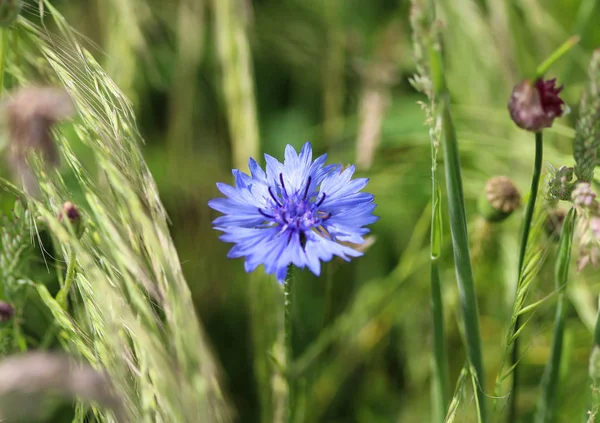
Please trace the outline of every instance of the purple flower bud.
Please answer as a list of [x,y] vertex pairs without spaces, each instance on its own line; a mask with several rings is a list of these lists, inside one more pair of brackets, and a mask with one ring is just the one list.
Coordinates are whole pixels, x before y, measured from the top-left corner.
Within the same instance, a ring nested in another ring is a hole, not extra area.
[[584,182],[580,182],[572,192],[572,199],[575,205],[586,208],[591,208],[594,204],[596,198],[596,194],[592,190],[590,183]]
[[76,235],[80,238],[83,233],[84,227],[82,222],[82,218],[80,213],[76,206],[72,202],[68,201],[63,204],[62,209],[58,214],[58,218],[59,222],[64,222],[64,217],[66,216],[73,228]]
[[562,116],[564,101],[558,96],[563,87],[555,87],[555,79],[545,81],[539,79],[534,83],[526,80],[515,86],[512,93],[508,106],[511,118],[520,128],[535,132],[551,127],[555,118]]

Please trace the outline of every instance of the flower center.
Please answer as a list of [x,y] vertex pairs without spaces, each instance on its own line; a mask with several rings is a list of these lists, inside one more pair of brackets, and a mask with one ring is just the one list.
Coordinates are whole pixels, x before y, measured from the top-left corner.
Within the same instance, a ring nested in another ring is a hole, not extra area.
[[272,201],[270,207],[266,210],[261,209],[257,210],[270,222],[282,227],[282,232],[287,230],[298,231],[305,231],[320,226],[323,222],[331,217],[331,213],[323,212],[319,208],[327,196],[323,192],[318,199],[318,193],[309,191],[312,180],[310,176],[304,188],[295,192],[288,193],[283,178],[283,174],[279,174],[280,186],[278,194],[272,187],[269,187],[269,192]]

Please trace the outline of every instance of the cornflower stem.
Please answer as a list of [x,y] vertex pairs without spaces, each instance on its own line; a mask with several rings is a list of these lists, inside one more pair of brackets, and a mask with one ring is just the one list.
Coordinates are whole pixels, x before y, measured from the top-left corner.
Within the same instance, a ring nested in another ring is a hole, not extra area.
[[566,303],[566,296],[565,292],[567,283],[574,231],[574,227],[576,216],[575,209],[571,209],[564,222],[560,237],[557,258],[555,266],[555,287],[558,292],[558,299],[556,311],[554,331],[552,347],[549,359],[546,365],[541,384],[541,391],[535,421],[535,423],[547,423],[552,421],[556,390],[559,380],[559,372],[561,359],[566,315],[565,311]]
[[[535,152],[534,167],[529,198],[525,212],[524,223],[522,228],[518,267],[517,292],[522,273],[524,260],[531,227],[538,191],[542,168],[543,152],[543,137],[542,132],[535,132]],[[517,364],[519,356],[518,340],[518,336],[514,341],[511,356],[510,366],[513,367],[513,374],[511,394],[509,402],[508,422],[513,423],[516,417],[517,411],[518,375],[518,368]],[[513,333],[517,333],[520,327],[520,315],[515,320],[514,329]]]
[[284,285],[284,321],[285,343],[285,353],[288,395],[287,406],[288,410],[287,417],[287,423],[293,423],[295,416],[295,411],[294,386],[293,376],[290,371],[293,361],[293,316],[292,312],[293,302],[294,286],[293,267],[289,266],[288,273]]
[[9,32],[8,28],[0,28],[0,94],[2,94],[4,87],[4,79],[6,63],[6,57],[8,53]]
[[76,275],[76,257],[75,253],[72,248],[69,255],[69,260],[67,270],[64,283],[62,287],[56,297],[57,302],[66,310],[67,308],[67,297]]
[[467,353],[477,384],[476,394],[479,406],[480,421],[484,423],[487,421],[485,388],[485,376],[481,351],[481,342],[477,302],[473,275],[470,257],[464,197],[457,138],[449,107],[449,96],[447,92],[440,97],[440,110],[442,121],[442,142],[445,161],[446,190],[447,194],[454,259],[465,333]]

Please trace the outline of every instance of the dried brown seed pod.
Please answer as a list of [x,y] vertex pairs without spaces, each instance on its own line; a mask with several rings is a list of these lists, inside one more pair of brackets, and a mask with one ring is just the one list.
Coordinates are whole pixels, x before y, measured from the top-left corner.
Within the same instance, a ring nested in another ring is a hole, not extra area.
[[479,201],[479,210],[482,216],[489,222],[498,222],[502,221],[512,214],[516,209],[520,207],[521,201],[521,196],[517,188],[511,179],[506,176],[496,176],[489,179],[485,185],[484,192]]
[[54,166],[59,165],[59,154],[51,131],[54,124],[69,118],[74,114],[74,104],[66,91],[56,88],[27,87],[18,89],[3,103],[2,110],[8,130],[9,152],[9,164],[15,174],[23,181],[25,188],[31,191],[35,188],[35,182],[26,161],[28,152],[32,150],[40,153],[46,164]]

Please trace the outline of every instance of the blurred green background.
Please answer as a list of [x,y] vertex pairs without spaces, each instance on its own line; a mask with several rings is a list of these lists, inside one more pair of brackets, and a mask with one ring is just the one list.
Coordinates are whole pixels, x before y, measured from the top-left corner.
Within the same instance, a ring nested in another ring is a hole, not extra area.
[[[219,194],[215,182],[231,182],[231,167],[244,167],[249,154],[261,160],[264,152],[281,158],[286,143],[298,147],[310,140],[317,153],[329,153],[330,162],[358,165],[359,175],[371,178],[367,190],[375,194],[380,220],[372,227],[373,237],[364,257],[349,263],[336,260],[326,265],[320,279],[304,271],[298,276],[294,318],[296,355],[303,367],[298,381],[303,422],[429,422],[431,333],[428,266],[431,159],[428,129],[419,101],[426,101],[408,83],[415,70],[409,21],[409,0],[57,0],[52,2],[87,40],[91,51],[133,102],[145,143],[144,152],[172,221],[172,231],[195,304],[223,370],[228,392],[240,422],[270,422],[274,398],[269,394],[272,349],[282,312],[282,291],[273,279],[244,273],[242,260],[227,260],[228,245],[220,242],[210,223],[216,216],[206,202]],[[571,110],[546,136],[545,160],[555,166],[571,164],[572,129],[591,51],[600,45],[600,7],[595,0],[439,0],[438,8],[459,139],[481,317],[481,325],[490,396],[504,347],[504,338],[516,276],[520,212],[498,228],[483,224],[477,215],[476,202],[488,177],[511,175],[525,196],[533,163],[533,137],[518,130],[510,120],[505,108],[513,85],[530,73],[554,49],[573,34],[581,35],[581,43],[549,72],[564,86],[564,98]],[[558,401],[558,422],[583,416],[588,358],[598,294],[598,273],[590,269],[571,277],[564,371]],[[522,396],[519,400],[523,421],[529,421],[551,339],[553,306],[552,298],[534,315],[523,336]],[[445,233],[442,276],[450,351],[452,387],[465,360],[461,337],[450,237]],[[535,284],[533,302],[551,293],[554,244],[545,239],[548,261]],[[465,395],[458,421],[472,421],[473,395]]]

